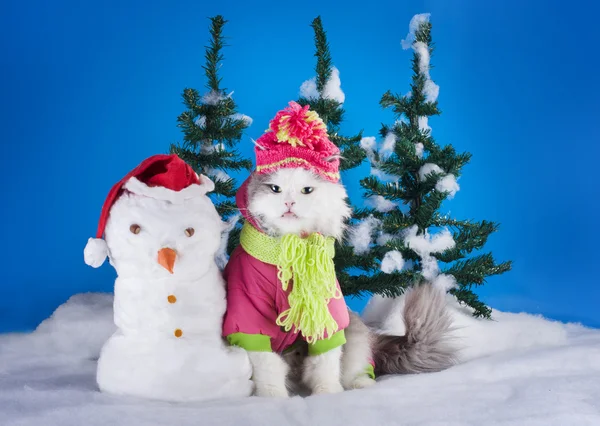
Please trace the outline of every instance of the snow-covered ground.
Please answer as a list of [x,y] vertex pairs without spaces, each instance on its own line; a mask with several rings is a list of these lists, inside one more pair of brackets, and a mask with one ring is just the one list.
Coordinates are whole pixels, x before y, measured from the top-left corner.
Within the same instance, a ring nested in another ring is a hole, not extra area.
[[[95,384],[95,360],[103,343],[113,331],[111,296],[103,294],[76,295],[33,333],[22,335],[0,335],[0,425],[87,425],[123,425],[132,426],[155,425],[346,425],[517,425],[521,426],[536,425],[600,425],[600,331],[550,321],[529,315],[494,312],[495,321],[477,321],[460,308],[453,306],[457,330],[456,342],[463,346],[461,364],[441,373],[383,378],[372,388],[333,395],[281,400],[250,398],[189,404],[166,403],[117,397],[100,393]],[[388,330],[402,331],[397,308],[379,300],[377,310],[371,305],[364,314]],[[386,321],[376,318],[374,311],[385,313]]]

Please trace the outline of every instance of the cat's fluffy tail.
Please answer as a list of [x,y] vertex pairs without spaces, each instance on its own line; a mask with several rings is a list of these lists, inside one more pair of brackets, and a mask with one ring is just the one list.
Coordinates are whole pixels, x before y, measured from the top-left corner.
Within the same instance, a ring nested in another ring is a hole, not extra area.
[[407,291],[405,295],[405,305],[403,314],[406,330],[405,336],[395,336],[379,334],[375,336],[373,350],[376,374],[402,374],[432,372],[438,371],[448,368],[456,363],[457,350],[451,343],[451,330],[452,322],[450,314],[446,307],[445,292],[430,284],[424,284]]

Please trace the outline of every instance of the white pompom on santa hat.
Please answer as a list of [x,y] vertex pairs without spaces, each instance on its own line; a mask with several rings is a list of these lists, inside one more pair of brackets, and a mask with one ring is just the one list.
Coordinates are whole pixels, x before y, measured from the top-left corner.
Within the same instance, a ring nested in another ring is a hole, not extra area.
[[89,238],[84,250],[84,259],[86,264],[95,268],[101,266],[108,255],[108,248],[106,242],[103,238],[104,232],[111,208],[124,191],[181,205],[187,199],[203,196],[214,189],[214,183],[206,176],[196,174],[192,168],[175,154],[167,155],[162,154],[150,157],[145,160],[129,173],[120,181],[112,187],[103,205],[97,231],[96,238]]

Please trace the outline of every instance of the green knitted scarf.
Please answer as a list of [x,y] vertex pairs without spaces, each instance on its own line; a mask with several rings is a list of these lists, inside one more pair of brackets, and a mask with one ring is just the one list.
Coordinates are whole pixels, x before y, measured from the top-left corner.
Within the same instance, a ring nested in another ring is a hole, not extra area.
[[258,230],[246,222],[243,227],[240,238],[240,243],[246,252],[263,262],[278,266],[278,278],[285,292],[293,281],[292,288],[288,296],[290,308],[281,313],[276,320],[277,325],[282,326],[287,333],[294,327],[294,333],[300,331],[309,344],[324,339],[326,333],[331,336],[338,331],[338,325],[327,307],[331,298],[340,299],[342,294],[337,284],[333,260],[335,252],[333,238],[314,233],[304,239],[292,233],[279,238],[273,238]]

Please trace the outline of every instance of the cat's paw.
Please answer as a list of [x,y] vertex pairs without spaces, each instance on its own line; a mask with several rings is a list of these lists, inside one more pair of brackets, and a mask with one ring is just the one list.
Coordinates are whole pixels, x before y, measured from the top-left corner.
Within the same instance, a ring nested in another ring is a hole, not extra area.
[[370,377],[366,375],[362,375],[357,377],[353,380],[345,383],[344,387],[348,390],[357,389],[364,389],[372,386],[376,384],[376,381]]
[[262,397],[279,398],[289,398],[289,393],[286,387],[280,388],[282,387],[272,385],[268,385],[262,384],[264,385],[256,386],[254,394],[256,396]]
[[340,383],[319,383],[314,386],[312,390],[313,395],[314,394],[330,394],[339,393],[344,391],[344,389]]

